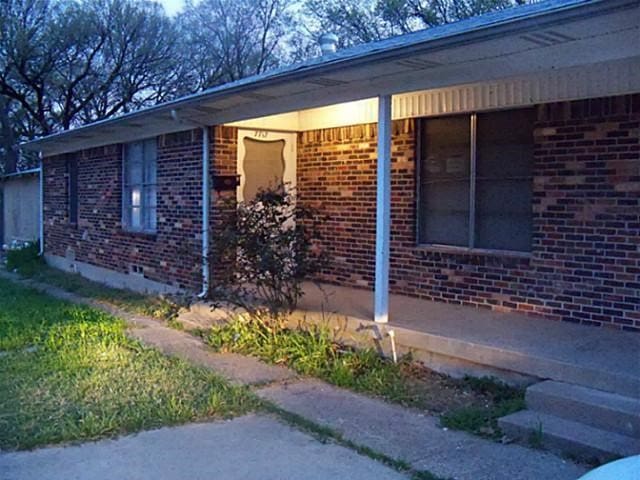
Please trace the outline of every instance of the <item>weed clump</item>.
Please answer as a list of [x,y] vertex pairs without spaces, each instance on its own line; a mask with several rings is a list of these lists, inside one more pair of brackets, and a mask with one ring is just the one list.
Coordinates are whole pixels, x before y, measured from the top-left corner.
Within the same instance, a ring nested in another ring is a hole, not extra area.
[[304,375],[314,376],[339,386],[387,397],[392,395],[407,397],[409,393],[402,380],[401,364],[395,364],[381,356],[372,348],[358,349],[347,346],[337,341],[329,327],[315,324],[301,325],[294,329],[285,327],[281,322],[269,319],[264,316],[251,315],[246,317],[239,316],[230,322],[214,326],[205,336],[207,343],[219,351],[228,351],[256,356],[270,363],[285,365]]

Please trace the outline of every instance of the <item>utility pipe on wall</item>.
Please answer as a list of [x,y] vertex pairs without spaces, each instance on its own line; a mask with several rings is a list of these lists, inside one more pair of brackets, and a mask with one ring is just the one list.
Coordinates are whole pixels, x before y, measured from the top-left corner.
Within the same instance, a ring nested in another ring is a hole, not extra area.
[[43,159],[42,152],[39,152],[39,219],[39,254],[42,256],[44,253],[44,178]]
[[170,111],[173,120],[180,124],[195,127],[200,127],[202,134],[202,219],[202,248],[201,252],[202,258],[202,289],[197,297],[203,298],[208,294],[210,282],[209,255],[209,225],[210,193],[210,171],[210,143],[209,126],[203,123],[182,119],[178,111],[174,109]]

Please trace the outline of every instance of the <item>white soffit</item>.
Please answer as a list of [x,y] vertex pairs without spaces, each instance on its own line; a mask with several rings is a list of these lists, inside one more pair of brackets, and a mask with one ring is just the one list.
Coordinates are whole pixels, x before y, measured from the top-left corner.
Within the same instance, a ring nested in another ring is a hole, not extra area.
[[[616,95],[640,91],[640,58],[587,66],[577,67],[487,82],[394,95],[392,117],[396,119],[441,115],[527,106],[543,103]],[[377,100],[373,98],[283,114],[267,116],[228,124],[234,126],[269,130],[303,131],[377,122]]]
[[487,82],[395,95],[393,105],[393,115],[395,119],[425,116],[429,116],[532,105],[543,103],[626,94],[640,91],[640,57],[614,62],[543,72]]
[[[640,63],[640,9],[630,12],[617,12],[603,17],[600,22],[579,21],[581,28],[571,28],[572,36],[564,33],[565,28],[547,29],[511,37],[501,37],[444,50],[411,56],[356,68],[346,68],[332,74],[311,78],[306,82],[294,82],[289,86],[273,86],[260,89],[265,101],[222,109],[215,117],[222,123],[247,120],[268,115],[277,116],[277,110],[288,112],[325,106],[331,98],[337,104],[358,100],[380,94],[389,94],[404,97],[407,91],[423,91],[438,92],[439,97],[427,96],[423,110],[411,115],[407,114],[394,102],[397,118],[506,106],[585,97],[587,91],[592,96],[603,96],[638,91],[638,88],[624,88],[624,83],[630,83],[628,70]],[[482,92],[469,93],[468,87],[450,87],[449,85],[482,86]],[[298,131],[314,128],[301,118]],[[324,113],[312,125],[324,124]],[[355,123],[344,119],[338,122],[343,125]],[[282,129],[294,129],[293,123],[288,125]],[[514,90],[512,95],[507,93],[510,89]],[[518,94],[525,100],[517,100]]]

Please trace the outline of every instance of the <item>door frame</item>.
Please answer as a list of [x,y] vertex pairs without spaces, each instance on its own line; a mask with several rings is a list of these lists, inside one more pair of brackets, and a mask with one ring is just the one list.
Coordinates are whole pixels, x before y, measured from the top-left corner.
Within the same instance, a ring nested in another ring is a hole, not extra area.
[[246,153],[244,143],[244,139],[248,138],[256,140],[269,142],[282,140],[286,141],[283,153],[284,163],[283,180],[288,191],[295,189],[296,185],[297,141],[297,133],[293,132],[287,132],[263,129],[238,129],[237,140],[237,157],[236,162],[237,168],[237,172],[240,176],[240,184],[237,190],[237,202],[243,201],[243,193],[245,182],[245,174],[243,166],[243,160]]

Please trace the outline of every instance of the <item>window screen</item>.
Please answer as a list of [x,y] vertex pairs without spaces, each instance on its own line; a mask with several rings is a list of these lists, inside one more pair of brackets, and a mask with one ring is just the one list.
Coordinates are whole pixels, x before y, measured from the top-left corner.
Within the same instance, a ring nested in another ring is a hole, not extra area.
[[157,149],[156,138],[137,142],[133,142],[124,146],[124,162],[123,175],[124,179],[123,200],[123,224],[126,229],[137,231],[154,232],[156,228],[156,169]]
[[422,122],[420,180],[419,236],[422,243],[441,244],[463,246],[468,244],[469,228],[470,120],[467,116],[432,119]]
[[474,248],[519,251],[529,251],[531,247],[531,226],[533,137],[534,109],[515,110],[423,120],[420,124],[418,239],[419,243],[459,246]]
[[534,113],[531,109],[478,114],[477,121],[475,233],[475,247],[480,248],[525,251],[530,249],[531,242],[532,168],[533,146],[533,129]]

